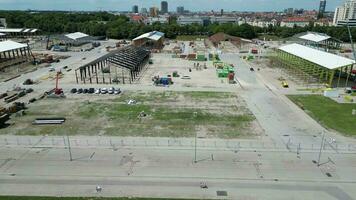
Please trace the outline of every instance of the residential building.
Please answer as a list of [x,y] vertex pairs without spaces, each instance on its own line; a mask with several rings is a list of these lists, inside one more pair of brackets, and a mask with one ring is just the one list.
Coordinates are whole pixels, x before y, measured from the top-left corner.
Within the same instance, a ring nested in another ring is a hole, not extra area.
[[288,27],[292,28],[296,26],[300,27],[304,27],[309,25],[310,24],[310,20],[306,18],[300,17],[291,17],[289,18],[283,19],[281,22],[280,26],[284,27]]
[[159,15],[161,16],[153,17],[148,17],[146,21],[146,24],[152,24],[156,22],[158,22],[162,24],[165,24],[169,22],[169,16]]
[[137,5],[134,5],[132,8],[132,13],[138,13],[139,12],[138,9],[139,9]]
[[356,0],[348,0],[342,5],[336,8],[335,10],[333,22],[334,25],[340,25],[339,21],[340,22],[341,20],[341,23],[347,22],[348,20],[353,21],[353,19],[356,19]]
[[161,4],[161,13],[164,14],[168,13],[168,2],[166,1],[162,1]]

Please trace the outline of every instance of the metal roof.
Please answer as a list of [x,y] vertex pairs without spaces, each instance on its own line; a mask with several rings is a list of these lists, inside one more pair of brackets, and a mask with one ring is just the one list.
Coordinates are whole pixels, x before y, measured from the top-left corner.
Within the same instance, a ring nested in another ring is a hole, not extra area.
[[330,36],[326,35],[324,35],[316,33],[308,33],[304,35],[299,37],[301,39],[302,39],[315,42],[319,42],[327,40],[331,38]]
[[38,31],[38,29],[32,29],[16,28],[0,28],[0,33],[33,33]]
[[80,32],[76,32],[74,33],[66,34],[65,36],[68,38],[75,40],[79,39],[90,36],[88,35]]
[[5,52],[13,50],[27,47],[27,44],[18,43],[10,40],[6,40],[8,41],[4,41],[0,42],[0,52]]
[[153,32],[149,32],[141,35],[133,39],[133,41],[145,38],[157,41],[163,37],[164,35],[164,33],[157,31],[151,31]]
[[335,69],[346,66],[350,65],[355,64],[355,61],[350,59],[333,54],[322,51],[294,43],[295,44],[286,45],[279,48],[279,50],[286,52],[306,60],[326,68],[331,69]]

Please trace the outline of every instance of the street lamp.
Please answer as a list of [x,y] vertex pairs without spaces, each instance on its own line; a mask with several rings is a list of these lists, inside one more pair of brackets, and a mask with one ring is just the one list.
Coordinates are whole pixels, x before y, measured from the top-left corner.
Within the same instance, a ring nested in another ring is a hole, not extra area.
[[[195,131],[195,150],[194,159],[194,163],[197,163],[197,131]],[[193,118],[196,118],[197,114],[197,112],[193,112]]]

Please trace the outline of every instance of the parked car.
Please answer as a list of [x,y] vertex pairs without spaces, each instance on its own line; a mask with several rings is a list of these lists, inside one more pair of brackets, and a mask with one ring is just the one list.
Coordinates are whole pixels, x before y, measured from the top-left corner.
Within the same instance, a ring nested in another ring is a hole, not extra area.
[[93,88],[89,88],[89,89],[88,93],[93,94],[95,91],[95,89]]
[[121,91],[119,87],[118,89],[116,89],[114,90],[114,94],[117,95],[121,93]]
[[77,89],[76,88],[72,88],[74,89],[71,89],[71,93],[74,93],[72,94],[77,93]]
[[88,89],[84,89],[83,92],[85,94],[86,94],[90,91]]
[[101,94],[107,94],[108,92],[107,88],[102,88],[101,90]]
[[114,90],[115,90],[113,87],[108,89],[108,94],[114,94]]
[[100,94],[101,93],[101,89],[100,88],[98,89],[93,93],[97,94]]
[[51,72],[55,71],[55,68],[54,67],[50,67],[49,70],[49,72]]
[[83,89],[81,88],[77,90],[77,94],[79,94],[83,93]]

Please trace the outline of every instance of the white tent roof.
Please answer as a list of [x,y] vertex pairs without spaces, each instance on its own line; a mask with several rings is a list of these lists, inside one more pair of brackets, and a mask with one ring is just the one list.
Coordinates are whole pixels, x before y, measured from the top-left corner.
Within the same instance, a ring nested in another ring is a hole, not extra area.
[[10,40],[6,40],[8,41],[4,41],[0,42],[0,52],[4,52],[13,50],[27,47],[27,44],[18,43]]
[[7,34],[1,33],[0,32],[0,36],[3,36]]
[[79,32],[74,32],[76,33],[72,33],[65,35],[65,36],[71,39],[76,40],[82,38],[90,36],[89,35]]
[[327,40],[331,38],[331,37],[327,35],[323,35],[315,33],[308,33],[304,35],[299,37],[301,39],[302,39],[315,42],[319,42]]
[[145,38],[157,41],[163,37],[164,35],[164,33],[157,31],[151,31],[153,32],[146,33],[139,36],[133,39],[133,41]]
[[284,46],[283,46],[278,49],[304,59],[321,66],[330,69],[335,69],[346,66],[351,65],[355,63],[355,61],[350,59],[333,54],[322,51],[308,47],[298,44],[292,44]]

